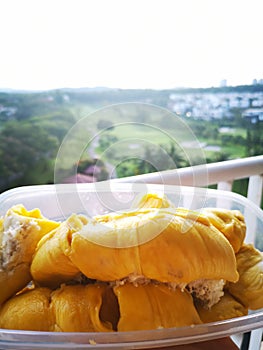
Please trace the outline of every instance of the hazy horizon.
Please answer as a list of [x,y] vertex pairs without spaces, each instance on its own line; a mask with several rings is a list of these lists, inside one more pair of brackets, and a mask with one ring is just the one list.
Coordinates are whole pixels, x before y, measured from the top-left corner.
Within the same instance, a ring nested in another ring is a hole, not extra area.
[[[45,88],[41,89],[13,88],[9,88],[1,87],[0,85],[0,92],[30,92],[34,93],[34,92],[38,93],[58,90],[75,90],[73,89],[80,90],[95,90],[93,91],[100,90],[134,90],[150,90],[159,91],[172,90],[205,89],[211,89],[223,87],[231,88],[235,88],[241,86],[251,86],[254,84],[237,84],[239,85],[215,86],[204,86],[200,87],[196,86],[196,87],[189,86],[183,87],[184,86],[179,87],[159,88],[148,87],[144,88],[125,88],[117,87],[97,86],[89,87],[91,86],[69,87],[61,87]],[[259,85],[263,85],[261,82]]]

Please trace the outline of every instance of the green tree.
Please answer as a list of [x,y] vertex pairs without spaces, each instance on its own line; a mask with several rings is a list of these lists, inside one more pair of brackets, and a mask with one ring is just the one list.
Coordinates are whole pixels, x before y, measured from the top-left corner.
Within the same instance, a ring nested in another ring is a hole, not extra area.
[[256,122],[258,123],[252,124],[249,120],[247,123],[247,131],[246,144],[247,148],[246,152],[247,152],[246,156],[254,156],[263,154],[263,122],[261,121]]
[[102,151],[106,151],[110,146],[118,141],[118,138],[116,136],[109,134],[103,134],[99,139],[99,146]]
[[13,122],[7,124],[0,134],[0,185],[2,190],[10,187],[17,186],[40,183],[44,183],[52,181],[53,171],[51,159],[55,158],[59,144],[57,138],[51,136],[48,132],[37,126],[36,125],[33,129],[30,123],[17,123]]
[[145,147],[144,154],[142,158],[133,158],[128,160],[118,168],[118,176],[129,176],[154,172],[183,167],[188,165],[188,161],[184,159],[181,151],[172,143],[169,145],[160,145],[156,148]]

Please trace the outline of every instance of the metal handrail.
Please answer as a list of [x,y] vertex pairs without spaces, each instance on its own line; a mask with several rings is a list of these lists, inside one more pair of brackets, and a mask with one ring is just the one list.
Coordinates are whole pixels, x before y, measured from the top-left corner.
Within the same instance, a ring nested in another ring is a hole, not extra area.
[[204,164],[177,169],[163,171],[127,177],[121,179],[117,179],[117,181],[126,182],[130,182],[137,181],[135,182],[160,183],[178,185],[182,184],[188,186],[205,186],[215,184],[224,181],[231,181],[235,179],[247,178],[253,175],[263,175],[263,155],[261,156],[249,157],[213,163]]
[[255,203],[255,204],[260,205],[262,196],[263,176],[263,155],[250,157],[199,165],[176,169],[144,174],[117,179],[114,179],[119,182],[138,182],[156,184],[180,185],[202,187],[217,184],[218,189],[225,190],[231,190],[233,181],[238,179],[249,178],[249,181],[247,197]]

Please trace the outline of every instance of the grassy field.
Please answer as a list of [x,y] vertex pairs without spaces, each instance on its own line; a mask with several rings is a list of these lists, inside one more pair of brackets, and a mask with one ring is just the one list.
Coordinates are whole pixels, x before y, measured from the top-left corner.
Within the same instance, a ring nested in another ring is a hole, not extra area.
[[[198,157],[217,160],[223,157],[231,159],[245,157],[246,146],[235,143],[226,143],[222,142],[222,135],[241,136],[245,138],[247,131],[240,127],[232,129],[226,133],[219,133],[217,138],[208,137],[204,138],[194,134],[191,128],[182,120],[165,110],[139,104],[129,103],[127,104],[113,105],[106,108],[92,107],[88,105],[77,105],[70,109],[78,122],[79,133],[77,137],[71,141],[70,147],[79,150],[84,148],[92,138],[96,134],[100,140],[108,140],[104,145],[100,144],[96,145],[96,153],[100,155],[104,160],[115,165],[122,159],[130,157],[143,157],[147,147],[152,148],[167,146],[174,144],[179,147],[186,157],[194,158]],[[196,141],[211,146],[217,146],[221,149],[214,151],[198,148]],[[99,130],[98,123],[103,120],[111,121],[112,128]],[[71,157],[64,162],[71,162]],[[209,129],[209,122],[207,126]]]

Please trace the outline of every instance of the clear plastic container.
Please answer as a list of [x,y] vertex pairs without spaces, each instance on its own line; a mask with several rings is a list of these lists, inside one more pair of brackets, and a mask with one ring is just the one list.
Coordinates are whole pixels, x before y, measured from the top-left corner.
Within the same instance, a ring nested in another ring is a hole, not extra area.
[[[209,189],[179,186],[153,185],[139,183],[125,184],[114,182],[102,182],[100,183],[33,186],[22,187],[10,190],[0,195],[0,215],[4,214],[11,206],[22,203],[28,210],[38,207],[46,217],[52,219],[63,220],[73,213],[83,213],[88,216],[126,209],[130,207],[136,196],[141,193],[154,192],[167,195],[170,200],[177,206],[197,210],[207,207],[214,207],[239,210],[244,214],[247,226],[246,243],[253,242],[260,250],[261,238],[263,234],[263,211],[244,197],[234,193]],[[263,313],[261,309],[246,316],[223,321],[193,326],[145,331],[105,333],[67,333],[23,331],[0,329],[0,349],[86,349],[90,348],[101,349],[142,349],[185,344],[219,338],[263,327]]]

